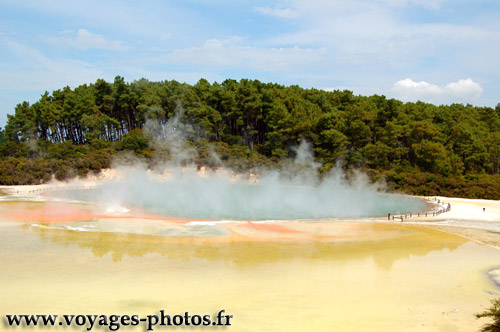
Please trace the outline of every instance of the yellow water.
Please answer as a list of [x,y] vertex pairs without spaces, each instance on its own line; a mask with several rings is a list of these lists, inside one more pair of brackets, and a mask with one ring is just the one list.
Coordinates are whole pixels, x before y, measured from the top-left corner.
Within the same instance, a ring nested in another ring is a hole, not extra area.
[[[482,246],[459,237],[424,228],[367,223],[356,224],[364,235],[360,240],[292,241],[222,241],[198,238],[184,239],[128,234],[82,232],[3,221],[0,225],[0,316],[3,321],[5,314],[136,314],[144,316],[156,313],[162,309],[171,314],[211,314],[223,309],[234,316],[231,327],[208,329],[236,331],[476,331],[482,323],[473,316],[489,305],[489,299],[500,290],[487,276],[487,271],[500,265],[500,251],[487,246]],[[40,331],[65,330],[54,326]],[[131,327],[122,327],[119,331],[130,331]],[[172,329],[157,327],[158,331]],[[7,329],[2,321],[0,329]]]

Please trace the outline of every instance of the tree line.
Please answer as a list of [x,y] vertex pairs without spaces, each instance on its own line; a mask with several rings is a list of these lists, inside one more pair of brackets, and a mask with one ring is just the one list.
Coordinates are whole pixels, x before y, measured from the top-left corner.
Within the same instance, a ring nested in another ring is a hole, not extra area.
[[[0,154],[2,161],[11,171],[1,171],[0,183],[16,182],[14,162],[28,164],[35,160],[55,163],[68,162],[67,168],[73,168],[89,154],[101,153],[99,165],[77,165],[79,176],[87,171],[109,166],[110,155],[118,151],[131,151],[150,160],[160,152],[149,144],[152,138],[145,134],[145,124],[152,119],[163,125],[182,109],[182,119],[196,127],[197,134],[190,139],[199,149],[199,155],[194,162],[207,163],[207,144],[214,146],[223,160],[238,167],[261,163],[276,164],[294,156],[294,148],[304,139],[312,144],[315,159],[323,165],[321,171],[325,172],[340,161],[345,169],[363,168],[376,179],[383,175],[394,187],[407,192],[429,194],[448,192],[457,195],[470,195],[465,188],[476,186],[473,196],[500,196],[495,190],[487,188],[484,184],[497,181],[500,171],[500,103],[496,108],[457,104],[439,106],[422,102],[408,103],[378,95],[358,96],[347,90],[328,91],[275,84],[245,79],[211,83],[203,79],[192,85],[171,80],[156,82],[142,79],[128,83],[118,75],[112,83],[99,79],[94,84],[85,84],[72,89],[68,87],[44,93],[36,103],[23,102],[17,105],[13,115],[8,115],[7,125],[0,133]],[[50,166],[43,176],[47,179],[57,173],[57,166]]]

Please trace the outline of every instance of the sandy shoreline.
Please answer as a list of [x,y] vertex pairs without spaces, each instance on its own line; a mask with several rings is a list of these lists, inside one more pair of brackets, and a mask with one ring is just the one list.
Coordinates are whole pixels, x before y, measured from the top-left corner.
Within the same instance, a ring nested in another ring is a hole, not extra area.
[[[386,217],[374,218],[369,218],[370,221],[395,224],[412,225],[417,225],[435,229],[460,236],[481,243],[500,248],[500,201],[491,200],[438,197],[420,197],[432,202],[440,202],[442,207],[449,203],[452,206],[450,211],[434,216],[429,212],[426,217],[425,214],[408,216],[402,221],[398,219],[388,221]],[[34,195],[39,195],[46,192],[71,188],[90,188],[95,186],[100,182],[114,176],[113,169],[94,177],[78,180],[68,183],[60,182],[38,185],[10,186],[0,186],[0,194],[29,196]],[[276,222],[275,227],[273,222],[267,223],[266,230],[271,232],[275,231],[283,236],[282,222]],[[294,232],[298,225],[294,222],[295,226],[291,227],[290,232]],[[258,228],[253,226],[245,226],[252,228]]]
[[[492,200],[439,197],[426,197],[431,200],[438,200],[445,205],[449,203],[451,206],[451,210],[436,216],[419,217],[413,216],[403,221],[403,224],[418,225],[443,231],[464,237],[477,242],[500,248],[500,201]],[[399,221],[394,222],[401,223]]]

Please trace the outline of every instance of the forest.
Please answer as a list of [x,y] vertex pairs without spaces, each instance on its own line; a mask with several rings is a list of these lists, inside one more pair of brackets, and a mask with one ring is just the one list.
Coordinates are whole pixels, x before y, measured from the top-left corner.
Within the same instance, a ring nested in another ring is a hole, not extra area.
[[272,167],[295,157],[295,148],[303,139],[311,144],[315,160],[322,164],[318,172],[323,173],[340,164],[346,171],[358,169],[367,173],[373,182],[383,177],[391,190],[420,195],[440,195],[477,198],[500,199],[500,103],[496,108],[457,104],[439,106],[422,102],[406,103],[380,95],[358,96],[347,90],[324,91],[245,79],[211,83],[203,79],[192,85],[173,80],[156,82],[142,79],[128,83],[118,75],[112,83],[99,78],[95,83],[81,85],[73,89],[68,87],[44,93],[36,103],[20,102],[8,117],[6,127],[0,130],[0,184],[39,184],[55,179],[64,180],[109,168],[117,156],[132,154],[152,167],[160,161],[175,158],[155,143],[154,127],[163,126],[176,115],[189,125],[184,137],[197,153],[182,161],[214,168],[221,166],[210,157],[214,150],[224,165],[236,171],[242,171],[262,165]]

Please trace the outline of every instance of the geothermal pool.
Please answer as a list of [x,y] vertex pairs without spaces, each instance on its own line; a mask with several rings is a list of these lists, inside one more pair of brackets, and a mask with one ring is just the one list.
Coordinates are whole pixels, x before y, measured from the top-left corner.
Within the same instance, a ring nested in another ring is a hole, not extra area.
[[384,193],[378,185],[370,184],[361,174],[349,183],[343,177],[343,173],[334,173],[321,179],[316,175],[306,176],[302,174],[289,178],[279,173],[263,174],[258,180],[250,181],[246,178],[236,178],[224,173],[211,173],[201,176],[193,169],[169,169],[169,173],[164,179],[157,175],[139,171],[124,172],[121,178],[103,182],[91,189],[81,189],[67,190],[51,193],[55,196],[70,199],[98,202],[135,207],[158,215],[203,219],[238,220],[303,219],[334,218],[358,218],[422,212],[428,209],[426,203],[419,199],[408,196]]
[[[136,314],[146,316],[163,309],[170,313],[211,313],[224,309],[234,316],[233,323],[227,330],[246,331],[476,331],[482,323],[473,316],[489,305],[489,299],[500,294],[500,289],[488,276],[487,272],[500,266],[499,251],[453,235],[420,227],[362,221],[252,223],[242,222],[210,224],[206,221],[197,221],[180,218],[167,218],[140,210],[107,210],[93,203],[62,202],[5,197],[0,202],[0,315],[11,314]],[[134,330],[122,326],[121,331]],[[220,229],[211,233],[207,229]]]

